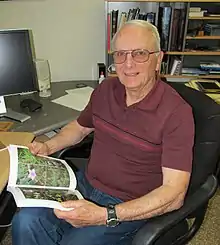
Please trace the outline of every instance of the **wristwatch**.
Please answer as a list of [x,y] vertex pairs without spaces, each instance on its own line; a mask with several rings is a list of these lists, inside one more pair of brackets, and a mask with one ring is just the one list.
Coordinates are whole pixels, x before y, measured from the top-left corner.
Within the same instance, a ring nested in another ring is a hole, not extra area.
[[107,213],[108,217],[106,221],[107,228],[108,227],[116,227],[120,223],[118,218],[117,217],[115,207],[115,205],[109,204],[107,206]]

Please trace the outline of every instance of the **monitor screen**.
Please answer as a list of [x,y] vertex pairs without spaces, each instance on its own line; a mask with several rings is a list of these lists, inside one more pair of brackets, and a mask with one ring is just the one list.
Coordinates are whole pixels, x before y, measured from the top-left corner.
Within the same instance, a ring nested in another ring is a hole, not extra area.
[[28,92],[37,91],[37,82],[36,70],[34,64],[31,48],[30,39],[28,30],[0,30],[0,96],[3,96]]

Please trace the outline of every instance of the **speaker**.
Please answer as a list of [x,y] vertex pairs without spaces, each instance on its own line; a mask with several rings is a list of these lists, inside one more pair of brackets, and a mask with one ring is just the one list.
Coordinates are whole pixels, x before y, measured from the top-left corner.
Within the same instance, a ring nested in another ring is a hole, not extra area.
[[51,74],[50,70],[49,61],[44,59],[36,59],[35,62],[36,69],[37,75],[38,86],[39,92],[40,97],[47,97],[51,96]]

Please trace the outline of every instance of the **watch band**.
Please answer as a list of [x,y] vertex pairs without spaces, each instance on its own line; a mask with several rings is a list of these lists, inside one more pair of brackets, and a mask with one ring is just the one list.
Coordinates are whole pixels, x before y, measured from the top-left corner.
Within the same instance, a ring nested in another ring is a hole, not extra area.
[[115,205],[109,204],[107,206],[107,213],[108,217],[106,223],[106,225],[110,227],[114,227],[118,225],[119,224],[119,220],[118,220],[115,208]]

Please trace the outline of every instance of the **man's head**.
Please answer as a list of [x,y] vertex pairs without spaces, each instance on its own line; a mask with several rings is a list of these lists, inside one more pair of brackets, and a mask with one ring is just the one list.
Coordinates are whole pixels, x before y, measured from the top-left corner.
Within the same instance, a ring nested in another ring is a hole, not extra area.
[[122,27],[116,34],[113,39],[112,43],[113,49],[113,55],[117,74],[122,84],[124,84],[126,88],[131,89],[136,89],[141,88],[146,86],[149,81],[155,80],[156,71],[159,71],[161,62],[163,55],[160,49],[160,39],[159,34],[155,26],[146,21],[140,20],[133,20],[125,23]]

